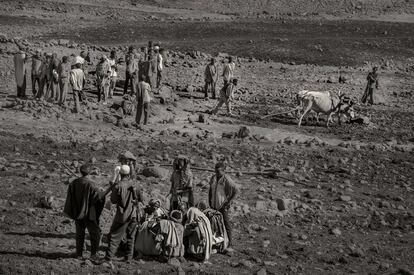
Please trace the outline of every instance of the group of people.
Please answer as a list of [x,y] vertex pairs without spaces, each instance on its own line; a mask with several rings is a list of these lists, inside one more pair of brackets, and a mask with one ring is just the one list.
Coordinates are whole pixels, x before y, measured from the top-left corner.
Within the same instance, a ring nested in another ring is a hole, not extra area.
[[[31,59],[31,73],[32,91],[34,98],[51,102],[66,106],[66,101],[70,85],[72,87],[74,102],[74,108],[75,112],[80,112],[80,103],[85,99],[84,90],[87,77],[88,74],[95,74],[95,82],[97,89],[97,96],[98,102],[105,104],[108,98],[112,98],[116,86],[118,75],[118,65],[125,62],[126,70],[124,89],[124,95],[128,94],[135,97],[138,93],[138,104],[144,114],[144,122],[148,120],[149,106],[149,98],[148,87],[155,89],[161,85],[164,62],[165,50],[161,49],[159,44],[154,44],[150,40],[147,47],[142,47],[138,53],[131,45],[125,55],[125,59],[119,58],[118,60],[116,51],[111,51],[110,56],[101,55],[97,64],[94,70],[90,68],[92,64],[90,55],[83,50],[79,55],[63,56],[60,60],[56,53],[43,53],[38,49],[30,58],[24,51],[20,51],[14,55],[15,72],[15,76],[17,87],[17,96],[22,98],[26,97],[26,85],[29,59]],[[137,118],[141,117],[137,113]]]
[[[76,256],[80,258],[84,257],[85,230],[88,229],[91,245],[91,260],[97,263],[107,262],[111,263],[117,253],[123,253],[125,262],[131,262],[134,258],[155,257],[167,261],[172,258],[187,258],[207,262],[213,253],[227,253],[232,250],[232,232],[229,214],[231,204],[238,193],[238,187],[226,173],[226,164],[222,162],[217,163],[215,167],[215,173],[210,180],[208,203],[203,201],[195,202],[194,195],[194,184],[189,159],[185,156],[178,156],[173,163],[173,170],[171,178],[171,188],[166,198],[170,199],[169,209],[162,208],[162,201],[152,198],[146,204],[139,183],[135,178],[136,173],[135,169],[136,157],[128,150],[119,155],[119,165],[117,165],[109,187],[104,191],[100,191],[90,176],[95,169],[93,165],[88,163],[81,166],[80,171],[82,176],[69,184],[65,206],[63,212],[75,221],[76,229]],[[108,245],[103,259],[98,256],[101,233],[99,222],[100,216],[104,208],[110,202],[115,205],[116,211],[108,236]]]

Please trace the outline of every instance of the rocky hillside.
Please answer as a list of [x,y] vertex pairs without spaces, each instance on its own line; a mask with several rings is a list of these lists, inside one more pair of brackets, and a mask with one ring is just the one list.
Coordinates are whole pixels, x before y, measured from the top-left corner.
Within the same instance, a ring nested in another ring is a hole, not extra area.
[[[235,0],[231,1],[227,0],[199,0],[195,1],[191,0],[153,0],[144,2],[152,4],[157,4],[164,7],[185,8],[196,10],[202,9],[207,11],[242,16],[271,15],[318,15],[322,14],[339,15],[355,14],[366,15],[377,15],[393,13],[405,13],[412,14],[414,11],[414,1],[406,0],[398,0],[394,1],[388,0],[299,0]],[[139,3],[144,1],[135,1]]]

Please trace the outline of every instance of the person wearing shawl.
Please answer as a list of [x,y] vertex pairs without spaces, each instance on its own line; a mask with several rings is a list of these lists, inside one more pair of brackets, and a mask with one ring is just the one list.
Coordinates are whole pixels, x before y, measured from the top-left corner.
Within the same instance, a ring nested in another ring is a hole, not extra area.
[[60,91],[59,84],[59,73],[58,75],[59,60],[56,53],[53,53],[51,58],[49,70],[50,70],[49,75],[51,76],[50,83],[50,89],[49,100],[53,102],[58,102],[59,98]]
[[[212,253],[213,239],[213,235],[210,222],[206,215],[202,211],[195,207],[190,207],[186,213],[186,219],[184,227],[184,242],[186,249],[186,254],[189,256],[199,260],[208,261]],[[181,210],[185,211],[186,206],[184,202],[180,206]]]
[[106,56],[102,55],[99,62],[96,67],[96,84],[97,88],[98,102],[101,102],[101,99],[103,99],[103,104],[106,104],[106,101],[108,98],[110,83],[111,68]]
[[[31,74],[32,90],[33,96],[35,96],[36,97],[41,87],[42,87],[41,82],[41,76],[43,64],[44,62],[43,57],[40,50],[37,50],[33,56],[32,59]],[[37,82],[37,86],[38,90],[36,90],[36,84]]]
[[170,211],[178,209],[179,204],[183,202],[187,203],[190,208],[194,205],[193,184],[193,175],[190,168],[190,162],[187,156],[180,155],[174,160],[173,165],[173,172],[170,180],[171,182],[171,188],[169,194],[171,196]]
[[227,251],[229,241],[223,217],[221,213],[220,212],[213,209],[209,208],[205,202],[200,202],[197,206],[207,217],[210,221],[211,226],[213,234],[213,248],[217,249],[219,252],[223,253]]
[[27,69],[26,67],[27,57],[26,53],[22,51],[18,51],[14,56],[15,77],[17,88],[17,97],[26,97],[26,79]]
[[229,241],[229,248],[232,244],[232,230],[230,221],[229,217],[230,207],[232,202],[236,196],[239,191],[238,187],[229,176],[225,173],[226,165],[224,162],[218,162],[215,167],[215,175],[212,176],[210,181],[209,198],[209,202],[210,208],[214,209],[222,214]]
[[205,98],[208,98],[208,93],[210,87],[212,94],[212,98],[215,99],[216,97],[216,84],[218,80],[218,69],[215,63],[215,58],[211,58],[210,63],[206,66],[204,74],[205,82],[204,90],[205,94]]
[[137,224],[137,220],[139,220],[137,206],[138,208],[138,203],[143,201],[141,192],[134,187],[134,182],[130,180],[129,176],[130,174],[130,167],[127,165],[122,165],[119,172],[120,176],[118,184],[112,192],[110,199],[112,203],[116,205],[116,212],[109,234],[108,246],[105,259],[110,262],[118,248],[123,236],[126,235],[127,245],[127,249],[125,257],[125,261],[129,262],[132,260],[134,248],[134,242]]
[[88,229],[91,245],[91,259],[98,258],[97,254],[101,236],[101,231],[99,225],[99,218],[104,206],[104,194],[100,192],[93,181],[89,177],[94,168],[91,164],[85,164],[80,167],[81,177],[69,184],[66,201],[64,208],[64,213],[69,217],[75,221],[76,229],[76,254],[78,258],[83,258],[83,254],[85,237],[85,230]]
[[171,212],[169,219],[161,219],[154,228],[156,233],[155,240],[160,248],[162,260],[168,260],[174,257],[183,257],[185,249],[184,248],[183,242],[184,228],[182,224],[182,214],[179,210],[175,210]]
[[[176,214],[172,215],[171,221],[165,222],[168,218],[168,214],[161,206],[161,201],[156,199],[151,199],[148,203],[144,210],[145,216],[141,224],[138,228],[135,241],[135,249],[138,258],[142,258],[144,256],[159,256],[164,255],[168,256],[169,254],[163,254],[164,248],[167,246],[173,248],[172,254],[176,256],[178,249],[178,243],[171,243],[172,240],[177,240],[177,237],[171,238],[170,234],[181,236],[181,244],[182,242],[182,232],[180,233],[180,227],[174,225],[181,220],[177,218]],[[177,228],[177,234],[171,230]],[[173,229],[170,225],[176,226]]]

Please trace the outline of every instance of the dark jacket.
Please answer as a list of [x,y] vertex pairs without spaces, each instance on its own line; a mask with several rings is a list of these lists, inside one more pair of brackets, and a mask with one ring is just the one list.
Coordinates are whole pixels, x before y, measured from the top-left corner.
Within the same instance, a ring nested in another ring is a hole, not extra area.
[[97,188],[93,181],[86,177],[82,177],[75,180],[69,185],[64,209],[64,213],[74,220],[79,220],[86,219],[97,222],[99,221],[99,217],[103,209],[104,203],[101,193]]
[[143,202],[142,193],[138,189],[134,188],[134,182],[130,180],[126,180],[120,182],[115,188],[112,192],[110,198],[111,202],[117,206],[117,210],[114,218],[114,222],[124,223],[134,218],[140,219],[137,216],[139,211],[137,211],[136,206],[134,206],[133,200],[136,200],[138,202]]

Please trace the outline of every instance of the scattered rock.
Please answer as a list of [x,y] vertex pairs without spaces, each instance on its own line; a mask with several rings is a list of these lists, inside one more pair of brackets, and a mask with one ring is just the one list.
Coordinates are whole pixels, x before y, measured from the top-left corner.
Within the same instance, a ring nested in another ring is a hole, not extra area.
[[335,228],[331,230],[331,233],[336,236],[340,236],[342,233],[340,229],[339,228]]
[[236,135],[239,138],[243,139],[249,137],[251,133],[250,128],[245,126],[241,126],[238,131]]
[[267,273],[266,269],[264,268],[261,269],[255,274],[260,275],[266,275]]
[[281,198],[276,199],[278,210],[282,211],[287,210],[292,210],[294,207],[294,200],[288,199],[279,199]]
[[251,261],[243,259],[239,261],[239,265],[249,268],[252,268],[254,265]]
[[346,202],[351,201],[351,197],[349,196],[343,195],[339,197],[339,200],[342,201]]

